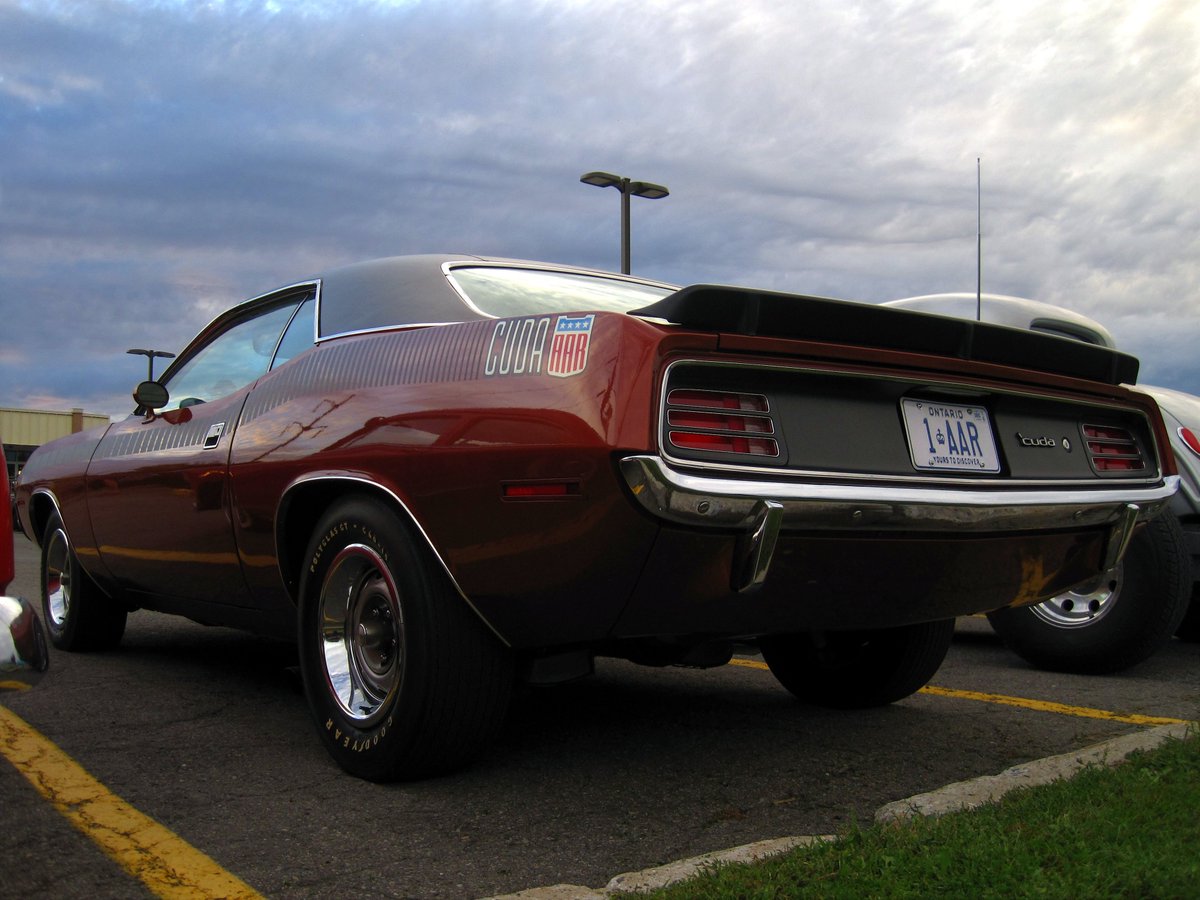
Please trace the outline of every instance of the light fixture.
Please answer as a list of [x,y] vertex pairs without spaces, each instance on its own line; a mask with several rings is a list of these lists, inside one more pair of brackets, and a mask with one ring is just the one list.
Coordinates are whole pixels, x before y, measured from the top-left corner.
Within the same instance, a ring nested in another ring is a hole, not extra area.
[[580,182],[599,187],[616,187],[621,195],[621,273],[630,274],[630,225],[629,202],[630,196],[637,196],[649,199],[659,199],[669,196],[669,190],[664,186],[650,182],[632,181],[626,177],[600,171],[592,171],[581,176]]

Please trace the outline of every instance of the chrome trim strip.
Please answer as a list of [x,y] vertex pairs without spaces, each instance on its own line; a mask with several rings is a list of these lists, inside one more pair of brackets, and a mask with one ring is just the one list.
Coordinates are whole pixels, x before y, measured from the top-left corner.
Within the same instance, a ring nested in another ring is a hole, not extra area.
[[[479,610],[465,593],[450,570],[446,562],[410,508],[393,490],[377,481],[361,475],[336,472],[325,472],[302,476],[294,481],[285,488],[276,507],[274,518],[274,533],[276,561],[282,558],[279,546],[279,531],[280,515],[290,494],[299,486],[317,481],[335,481],[360,483],[386,494],[401,508],[443,570],[454,589],[467,605],[506,647],[511,647],[511,643],[492,624]],[[281,572],[281,576],[286,580],[286,576]]]
[[424,329],[465,323],[471,320],[464,320],[459,322],[433,322],[382,326],[319,336],[314,343],[320,344],[337,339],[390,332]]
[[[29,521],[31,528],[35,524],[33,518],[33,498],[39,495],[47,497],[54,509],[55,514],[62,520],[61,507],[57,497],[51,489],[44,487],[39,487],[32,490],[26,503],[26,517]],[[26,536],[40,548],[44,535],[40,530],[36,535],[26,534]]]
[[[978,486],[982,485],[1036,487],[1091,486],[1092,480],[1038,480],[962,478],[938,476],[906,476],[887,474],[847,473],[771,467],[679,458],[670,453],[665,442],[668,385],[672,370],[681,365],[750,370],[766,370],[894,382],[925,386],[978,398],[994,394],[1072,404],[1093,411],[1097,404],[1038,391],[965,384],[950,377],[930,373],[924,377],[850,372],[834,367],[820,368],[807,365],[751,364],[721,360],[687,358],[672,361],[664,372],[660,394],[656,442],[663,457],[671,465],[708,471],[718,470],[762,477],[775,475],[820,479],[894,483],[898,481],[915,484]],[[1162,448],[1157,446],[1156,434],[1142,410],[1126,405],[1113,405],[1106,408],[1139,416],[1146,424],[1155,452],[1156,469],[1153,474],[1134,479],[1128,478],[1104,479],[1107,485],[1152,485],[1161,478]]]
[[796,530],[848,531],[918,531],[972,533],[1088,528],[1118,523],[1131,503],[1138,506],[1137,521],[1152,518],[1165,508],[1179,486],[1179,476],[1170,476],[1155,486],[1081,489],[992,490],[865,484],[845,484],[739,479],[690,474],[669,467],[660,456],[636,455],[620,459],[620,468],[630,489],[643,508],[658,519],[685,526],[750,532],[758,526],[763,501],[773,501],[782,507],[781,527]]

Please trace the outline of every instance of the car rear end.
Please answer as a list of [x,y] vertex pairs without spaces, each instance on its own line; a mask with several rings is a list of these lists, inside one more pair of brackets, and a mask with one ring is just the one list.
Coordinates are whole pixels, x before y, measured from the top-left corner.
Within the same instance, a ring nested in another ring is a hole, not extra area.
[[984,611],[1007,605],[1037,602],[1110,567],[1123,551],[1135,524],[1162,511],[1177,483],[1158,409],[1148,397],[1119,386],[1136,376],[1136,359],[1104,349],[1012,329],[850,303],[722,288],[692,287],[639,313],[672,324],[663,328],[677,348],[686,332],[720,336],[709,351],[666,350],[659,359],[653,451],[623,455],[618,465],[634,501],[661,529],[633,597],[613,632],[618,638],[670,634],[757,636],[815,629],[887,628]]

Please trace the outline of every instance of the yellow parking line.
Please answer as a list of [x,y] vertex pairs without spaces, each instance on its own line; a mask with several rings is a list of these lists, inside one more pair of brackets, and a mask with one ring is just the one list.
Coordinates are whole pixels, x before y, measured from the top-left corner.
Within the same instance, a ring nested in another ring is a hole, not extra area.
[[160,898],[261,898],[257,892],[168,829],[133,808],[103,786],[57,746],[6,708],[0,705],[0,753],[79,830],[97,844],[108,856]]
[[[1025,698],[938,687],[930,685],[921,689],[920,693],[1010,706],[1072,716],[1108,720],[1128,724],[1150,726],[1185,723],[1189,720],[1167,717],[1121,714],[1109,711]],[[769,671],[765,663],[754,660],[734,658],[730,664]]]
[[940,696],[972,700],[1079,717],[1109,720],[1127,724],[1151,726],[1171,724],[1184,724],[1187,720],[1175,718],[1132,714],[1121,714],[1109,711],[1046,701],[938,687],[931,685],[921,689],[922,693]]
[[736,657],[730,660],[730,665],[752,668],[769,671],[769,667],[763,662],[755,660],[744,659]]

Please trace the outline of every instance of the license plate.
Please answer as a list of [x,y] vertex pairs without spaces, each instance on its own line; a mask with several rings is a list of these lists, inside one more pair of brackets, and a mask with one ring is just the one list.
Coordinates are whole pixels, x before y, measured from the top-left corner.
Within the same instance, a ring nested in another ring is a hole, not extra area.
[[999,458],[987,410],[982,407],[942,403],[934,401],[903,398],[901,404],[913,465],[922,470],[979,472],[994,473],[1000,470]]

